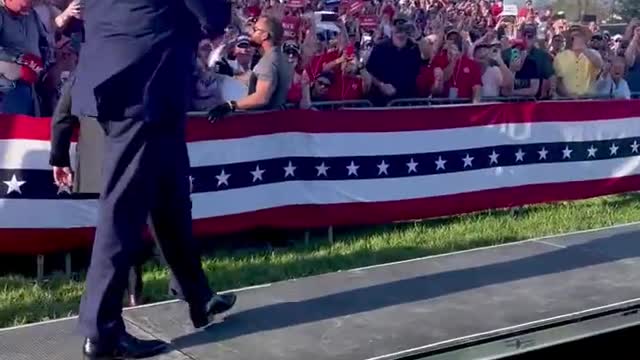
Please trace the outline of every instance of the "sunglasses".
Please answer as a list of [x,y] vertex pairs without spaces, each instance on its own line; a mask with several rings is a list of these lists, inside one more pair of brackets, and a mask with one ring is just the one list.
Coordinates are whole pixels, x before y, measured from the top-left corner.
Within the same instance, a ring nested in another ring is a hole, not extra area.
[[327,81],[318,80],[316,81],[318,86],[324,88],[329,88],[331,85],[331,83]]
[[247,42],[239,42],[241,43],[237,43],[236,46],[237,48],[246,49],[250,47],[250,44]]

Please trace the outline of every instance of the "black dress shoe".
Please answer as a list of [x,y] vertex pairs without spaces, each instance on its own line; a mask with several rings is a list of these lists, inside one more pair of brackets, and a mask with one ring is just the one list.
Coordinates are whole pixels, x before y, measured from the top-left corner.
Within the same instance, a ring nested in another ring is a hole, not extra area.
[[227,294],[216,295],[207,303],[204,309],[198,309],[190,308],[190,313],[193,324],[195,328],[199,328],[206,327],[213,323],[215,315],[228,311],[232,308],[236,301],[236,295],[232,293],[225,293]]
[[159,340],[142,340],[134,337],[127,333],[123,333],[122,335],[113,341],[93,341],[86,338],[83,348],[84,360],[106,360],[137,359],[149,357],[157,355],[163,352],[167,349],[167,343]]

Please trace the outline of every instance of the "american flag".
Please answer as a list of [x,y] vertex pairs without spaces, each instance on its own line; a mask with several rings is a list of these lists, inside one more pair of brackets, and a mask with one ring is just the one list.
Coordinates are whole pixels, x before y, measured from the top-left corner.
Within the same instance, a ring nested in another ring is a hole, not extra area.
[[[363,109],[326,112],[297,110],[233,116],[213,125],[200,118],[189,119],[187,138],[192,168],[194,233],[199,236],[233,232],[264,226],[302,229],[335,225],[376,224],[457,214],[486,209],[591,197],[640,189],[640,101],[580,101],[475,105],[432,108]],[[0,252],[39,253],[85,246],[90,242],[96,217],[96,195],[71,193],[54,185],[48,161],[50,123],[47,119],[3,116],[0,128]]]

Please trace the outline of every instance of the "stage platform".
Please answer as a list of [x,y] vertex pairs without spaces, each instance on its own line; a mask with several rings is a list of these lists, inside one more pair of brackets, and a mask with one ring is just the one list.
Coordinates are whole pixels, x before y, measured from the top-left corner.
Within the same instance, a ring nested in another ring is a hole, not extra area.
[[[239,290],[237,306],[222,320],[205,331],[194,331],[187,320],[185,304],[175,301],[129,309],[125,314],[130,331],[137,336],[157,338],[172,342],[172,351],[157,358],[162,360],[213,359],[236,360],[310,360],[333,359],[345,360],[420,359],[490,359],[616,329],[639,324],[640,290],[640,223],[617,227],[532,240],[517,243],[334,273]],[[42,359],[55,360],[78,360],[82,339],[73,334],[76,320],[72,318],[0,331],[0,360]]]

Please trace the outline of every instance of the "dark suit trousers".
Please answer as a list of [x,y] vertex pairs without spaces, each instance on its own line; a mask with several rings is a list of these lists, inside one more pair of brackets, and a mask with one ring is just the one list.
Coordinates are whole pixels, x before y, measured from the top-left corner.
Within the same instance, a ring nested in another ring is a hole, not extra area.
[[[130,269],[143,246],[142,233],[149,214],[155,239],[162,254],[170,268],[185,300],[192,306],[204,306],[213,295],[201,266],[199,246],[192,236],[191,212],[189,194],[189,162],[185,140],[184,115],[169,108],[167,112],[148,112],[141,116],[125,117],[122,112],[107,110],[99,119],[106,133],[103,175],[105,179],[100,201],[97,227],[91,262],[87,276],[85,292],[80,306],[79,327],[84,336],[94,339],[107,339],[125,330],[122,315],[122,303]],[[135,85],[135,78],[130,81]]]

